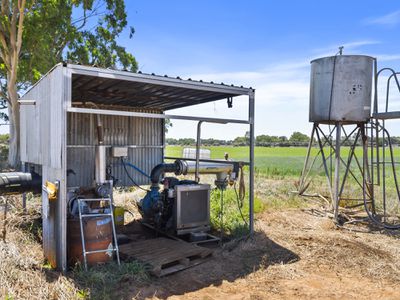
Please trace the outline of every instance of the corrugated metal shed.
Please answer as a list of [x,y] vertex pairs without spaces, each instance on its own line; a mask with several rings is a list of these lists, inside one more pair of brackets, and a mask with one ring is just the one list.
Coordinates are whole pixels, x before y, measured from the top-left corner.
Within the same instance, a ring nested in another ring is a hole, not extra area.
[[[152,168],[156,165],[162,162],[163,152],[163,123],[161,119],[151,119],[121,116],[101,116],[104,132],[104,145],[106,145],[109,154],[112,146],[124,146],[128,147],[128,156],[126,160],[137,166],[146,173],[150,174]],[[93,115],[80,114],[76,113],[68,113],[67,152],[67,162],[69,171],[68,180],[68,186],[90,186],[94,180],[95,152],[95,147],[97,144],[95,128],[95,119]],[[112,175],[117,179],[116,185],[129,186],[133,184],[126,175],[119,158],[109,158],[107,164],[111,166]],[[128,171],[138,184],[150,184],[149,179],[128,167]]]
[[72,81],[72,101],[89,101],[100,104],[125,106],[138,108],[153,109],[162,111],[224,99],[241,95],[248,95],[250,89],[222,83],[218,84],[211,82],[196,81],[191,79],[184,80],[179,77],[174,78],[152,74],[135,73],[68,64],[68,67],[73,70]]
[[[35,105],[21,105],[21,153],[22,161],[25,165],[36,166],[43,174],[43,184],[46,180],[60,182],[59,197],[57,201],[48,201],[46,192],[42,192],[43,208],[43,240],[45,256],[53,266],[65,271],[67,267],[67,186],[90,186],[94,178],[95,147],[98,143],[96,135],[96,115],[100,116],[104,130],[104,143],[110,152],[112,146],[128,146],[128,160],[147,173],[157,164],[163,161],[164,141],[164,119],[168,118],[225,123],[233,122],[249,125],[251,134],[250,159],[250,214],[252,214],[253,185],[254,131],[254,89],[247,88],[160,76],[127,72],[70,64],[59,64],[52,69],[23,96],[21,100],[34,100]],[[187,116],[165,115],[167,110],[233,97],[242,95],[249,95],[249,112],[246,120],[202,118]],[[118,180],[118,184],[127,186],[131,184],[123,170],[119,159],[109,157],[107,162],[111,167],[112,175]],[[148,184],[148,178],[130,169],[131,177],[140,184]]]

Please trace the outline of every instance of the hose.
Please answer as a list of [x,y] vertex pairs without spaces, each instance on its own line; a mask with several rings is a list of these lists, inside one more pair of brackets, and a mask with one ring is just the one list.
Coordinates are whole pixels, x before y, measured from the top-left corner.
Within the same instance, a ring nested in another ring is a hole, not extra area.
[[131,163],[127,162],[124,161],[125,165],[126,165],[132,168],[140,173],[144,176],[150,179],[151,177],[142,170],[136,166]]
[[243,198],[240,198],[240,187],[239,190],[239,195],[236,188],[236,182],[234,185],[234,189],[236,196],[237,203],[238,209],[242,219],[246,226],[248,226],[248,224],[244,216],[242,211],[243,203]]
[[[377,225],[386,228],[384,229],[388,229],[395,230],[400,229],[400,224],[393,225],[387,224],[384,222],[382,222],[376,218],[375,214],[370,211],[368,207],[368,201],[366,196],[366,192],[364,172],[363,173],[363,193],[364,207],[368,217],[371,221]],[[389,146],[391,158],[394,181],[394,182],[398,198],[399,202],[400,200],[400,189],[397,178],[395,166],[394,162],[393,147],[391,142],[391,138],[389,132],[384,128],[381,129],[387,133]],[[365,170],[365,163],[364,161],[363,167]],[[372,202],[376,200],[372,199],[371,199]]]
[[127,169],[124,161],[122,157],[121,156],[121,161],[125,172],[127,176],[135,186],[144,191],[148,192],[150,191],[146,189],[141,187],[142,186],[138,185],[130,175]]
[[243,166],[240,166],[240,173],[239,186],[239,190],[240,208],[244,207],[243,206],[243,201],[245,197],[245,188],[244,175]]

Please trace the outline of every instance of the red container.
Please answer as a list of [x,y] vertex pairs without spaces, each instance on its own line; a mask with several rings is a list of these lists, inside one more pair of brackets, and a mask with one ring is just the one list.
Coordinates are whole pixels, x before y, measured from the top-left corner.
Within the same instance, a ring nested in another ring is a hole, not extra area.
[[[112,228],[111,217],[107,216],[105,217],[99,217],[87,218],[83,220],[83,226],[84,230],[86,251],[110,249],[110,251],[106,252],[87,254],[87,261],[88,265],[94,265],[98,263],[103,263],[112,260]],[[68,262],[71,267],[76,263],[79,262],[83,263],[82,243],[79,219],[68,219],[68,247],[67,245],[68,253]]]

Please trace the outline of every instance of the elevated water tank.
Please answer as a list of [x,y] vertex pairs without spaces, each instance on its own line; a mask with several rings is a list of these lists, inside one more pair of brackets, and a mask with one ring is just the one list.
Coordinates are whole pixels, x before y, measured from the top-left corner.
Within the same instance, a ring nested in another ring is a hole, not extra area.
[[338,56],[327,57],[316,59],[311,62],[310,110],[309,115],[310,122],[315,122],[328,124],[332,124],[336,122],[351,123],[356,123],[365,122],[370,118],[371,110],[371,97],[373,73],[374,58],[368,56],[356,55],[336,55]]

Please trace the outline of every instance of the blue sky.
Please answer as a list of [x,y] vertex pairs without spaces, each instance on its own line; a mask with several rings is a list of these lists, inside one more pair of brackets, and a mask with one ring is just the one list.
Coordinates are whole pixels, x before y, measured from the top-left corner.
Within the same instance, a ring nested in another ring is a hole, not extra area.
[[[127,39],[128,33],[121,35],[120,42],[135,55],[139,63],[139,69],[145,72],[243,85],[256,88],[256,134],[289,135],[296,130],[308,133],[312,127],[308,122],[309,72],[309,61],[315,58],[335,54],[339,46],[344,45],[344,54],[365,54],[377,57],[379,67],[389,66],[400,69],[400,42],[398,36],[400,25],[400,4],[396,1],[231,1],[224,0],[214,1],[179,1],[147,0],[145,1],[126,1],[129,23],[137,31],[132,39]],[[223,103],[203,105],[199,108],[182,109],[174,113],[235,117],[243,116],[244,101],[235,101],[233,110],[227,110],[224,100]],[[244,134],[246,126],[204,125],[203,137],[230,138]],[[195,124],[190,122],[173,121],[174,125],[168,135],[172,137],[184,137],[195,136]],[[400,134],[400,125],[394,122],[392,129],[396,134]]]
[[[338,46],[344,46],[344,54],[364,54],[377,57],[379,68],[390,66],[400,71],[400,3],[396,1],[315,1],[293,1],[191,0],[148,0],[136,1],[126,0],[128,23],[137,30],[131,40],[127,29],[119,38],[119,42],[135,55],[143,72],[228,83],[256,88],[256,134],[290,135],[294,130],[309,134],[311,127],[308,117],[310,59],[336,54]],[[247,107],[244,100],[234,100],[234,109],[227,109],[226,102],[202,105],[201,107],[182,109],[171,113],[220,117],[231,117],[244,118]],[[239,126],[203,124],[202,137],[210,138],[232,139],[245,133],[247,127]],[[195,137],[196,123],[173,120],[174,125],[169,131],[168,137]],[[392,121],[390,128],[393,135],[400,135],[400,122]],[[393,108],[400,110],[400,97],[396,97]],[[1,126],[0,132],[7,131],[7,126]]]

